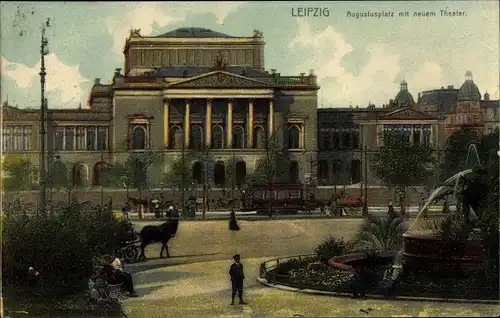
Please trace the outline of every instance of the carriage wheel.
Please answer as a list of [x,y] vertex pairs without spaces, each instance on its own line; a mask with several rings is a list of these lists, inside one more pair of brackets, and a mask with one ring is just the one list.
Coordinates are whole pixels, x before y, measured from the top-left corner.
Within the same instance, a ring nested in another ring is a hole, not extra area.
[[123,257],[127,263],[131,263],[136,262],[137,259],[139,255],[139,252],[136,246],[130,246],[126,248],[126,249],[123,253]]

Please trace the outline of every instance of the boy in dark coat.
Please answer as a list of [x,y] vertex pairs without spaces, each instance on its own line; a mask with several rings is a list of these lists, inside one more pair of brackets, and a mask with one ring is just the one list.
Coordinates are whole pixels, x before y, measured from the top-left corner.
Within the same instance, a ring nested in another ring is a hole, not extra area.
[[234,263],[230,267],[229,274],[231,279],[232,285],[232,298],[231,305],[234,305],[234,299],[237,292],[239,299],[239,304],[247,304],[243,300],[242,296],[243,294],[243,281],[245,277],[244,275],[243,266],[240,262],[240,256],[241,255],[237,254],[233,256]]

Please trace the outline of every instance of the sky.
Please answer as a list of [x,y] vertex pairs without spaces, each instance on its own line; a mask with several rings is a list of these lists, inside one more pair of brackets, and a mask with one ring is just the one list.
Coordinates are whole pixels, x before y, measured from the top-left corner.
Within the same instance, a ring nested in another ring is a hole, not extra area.
[[[123,68],[124,60],[121,51],[131,28],[140,29],[143,36],[159,34],[182,27],[201,27],[235,36],[252,36],[254,28],[263,31],[265,43],[265,66],[267,70],[276,69],[283,75],[295,76],[313,69],[319,80],[318,107],[331,107],[366,106],[370,102],[378,106],[386,103],[398,93],[400,81],[407,80],[409,90],[416,100],[418,92],[450,85],[461,86],[466,70],[472,71],[474,81],[483,95],[487,90],[492,98],[499,98],[500,57],[499,52],[499,5],[498,1],[408,2],[287,2],[160,2],[1,2],[0,19],[1,100],[22,108],[40,107],[40,42],[42,22],[50,18],[51,27],[47,31],[50,52],[45,59],[47,71],[46,83],[49,108],[77,108],[80,104],[85,105],[95,78],[102,78],[103,82],[111,80],[115,68]],[[465,16],[441,16],[441,10],[465,12]],[[395,16],[376,16],[362,17],[363,13],[376,14],[391,11]],[[434,17],[415,17],[413,12],[435,12]],[[311,16],[296,16],[310,8]],[[410,17],[400,17],[399,12],[409,11]]]

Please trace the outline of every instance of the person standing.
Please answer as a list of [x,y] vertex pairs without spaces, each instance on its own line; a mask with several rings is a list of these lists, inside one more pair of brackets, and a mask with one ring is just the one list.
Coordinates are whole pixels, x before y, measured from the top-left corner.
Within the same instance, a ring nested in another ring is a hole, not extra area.
[[237,222],[235,213],[234,209],[231,209],[229,223],[229,229],[232,231],[239,231],[240,229],[240,228]]
[[126,202],[122,209],[122,218],[127,221],[129,220],[129,218],[130,206],[128,202]]
[[358,264],[360,265],[356,265],[353,269],[354,273],[354,279],[352,284],[353,290],[353,294],[351,298],[355,299],[359,297],[366,299],[367,297],[365,294],[366,282],[367,276],[367,272],[365,266],[361,264]]
[[231,305],[234,305],[234,299],[237,293],[238,294],[239,300],[239,304],[246,304],[243,299],[243,282],[245,278],[244,274],[243,265],[240,261],[241,255],[237,254],[233,256],[234,263],[230,267],[229,273],[232,285],[232,298]]
[[388,212],[387,212],[389,217],[392,218],[396,217],[395,216],[395,213],[393,205],[392,200],[389,200],[388,203]]

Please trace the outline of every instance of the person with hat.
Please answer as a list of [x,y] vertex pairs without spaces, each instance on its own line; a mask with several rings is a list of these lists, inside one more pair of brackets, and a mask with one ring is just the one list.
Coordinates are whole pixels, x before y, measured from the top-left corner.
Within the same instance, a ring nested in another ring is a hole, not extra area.
[[234,305],[234,299],[237,293],[238,294],[239,300],[239,304],[246,304],[243,299],[243,282],[245,278],[244,274],[243,265],[240,261],[241,255],[237,254],[233,256],[234,263],[230,267],[229,273],[232,285],[232,298],[231,305]]

